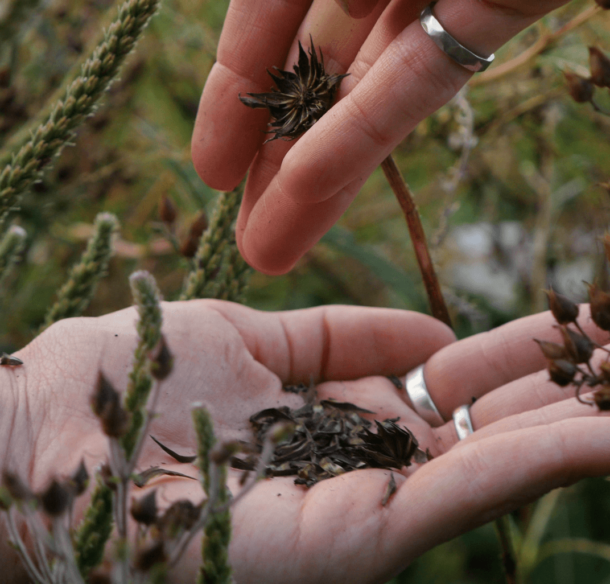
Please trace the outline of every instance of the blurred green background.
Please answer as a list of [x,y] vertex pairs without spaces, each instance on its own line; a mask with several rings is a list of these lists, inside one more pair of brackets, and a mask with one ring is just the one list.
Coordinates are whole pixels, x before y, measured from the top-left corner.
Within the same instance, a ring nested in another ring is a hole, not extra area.
[[[589,44],[610,52],[610,15],[592,12],[593,2],[575,1],[529,29],[497,54],[500,68],[536,45],[541,48],[520,66],[498,77],[493,70],[477,78],[453,101],[421,124],[394,152],[397,162],[415,194],[458,333],[461,338],[545,308],[541,290],[550,284],[578,301],[586,298],[581,279],[609,282],[600,239],[610,218],[610,172],[610,119],[570,100],[562,76],[564,68],[587,76]],[[27,249],[1,293],[0,349],[11,352],[31,340],[71,266],[81,254],[98,211],[115,212],[122,224],[114,258],[86,314],[100,315],[132,304],[127,276],[139,267],[153,272],[166,299],[176,299],[190,264],[170,244],[159,227],[158,204],[164,195],[171,197],[178,209],[177,238],[183,238],[202,207],[209,211],[217,194],[199,181],[190,160],[190,138],[201,91],[213,61],[228,2],[219,0],[166,0],[98,112],[80,130],[77,138],[22,203],[14,220],[28,231]],[[284,277],[252,276],[247,305],[264,310],[282,310],[336,303],[429,310],[402,214],[380,170],[373,174],[339,224]],[[33,7],[13,29],[0,35],[0,148],[6,147],[75,72],[116,12],[112,0],[0,0],[0,26],[18,2]],[[512,516],[531,550],[529,583],[610,583],[610,483],[598,478],[555,493]],[[400,583],[503,583],[498,543],[489,525],[428,552],[393,581]],[[599,106],[610,109],[607,92],[597,90]]]

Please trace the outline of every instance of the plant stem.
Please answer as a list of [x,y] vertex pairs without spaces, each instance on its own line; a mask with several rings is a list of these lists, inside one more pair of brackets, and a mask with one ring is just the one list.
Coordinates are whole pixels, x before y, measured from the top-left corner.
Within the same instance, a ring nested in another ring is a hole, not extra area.
[[494,523],[500,544],[502,548],[502,564],[507,584],[517,584],[517,560],[511,532],[510,516],[506,515],[497,519]]
[[417,208],[409,188],[402,176],[392,156],[390,155],[382,162],[381,167],[404,213],[420,270],[424,283],[430,304],[432,315],[452,328],[451,320],[449,314],[431,258],[425,234]]

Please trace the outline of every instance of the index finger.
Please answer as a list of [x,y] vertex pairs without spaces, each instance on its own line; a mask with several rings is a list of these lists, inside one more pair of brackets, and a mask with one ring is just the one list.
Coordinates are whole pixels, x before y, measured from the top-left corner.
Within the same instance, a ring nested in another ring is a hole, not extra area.
[[243,106],[238,98],[239,93],[269,91],[270,82],[265,67],[282,66],[300,25],[313,0],[232,0],[229,6],[218,48],[217,59],[207,80],[200,102],[191,145],[193,162],[198,173],[206,184],[219,190],[232,190],[241,181],[265,136],[264,132],[268,118],[267,111],[253,111]]

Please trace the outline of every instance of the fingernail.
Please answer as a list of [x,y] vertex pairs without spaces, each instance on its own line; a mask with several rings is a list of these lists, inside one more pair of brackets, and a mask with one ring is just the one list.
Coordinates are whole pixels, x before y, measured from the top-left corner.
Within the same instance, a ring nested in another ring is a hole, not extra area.
[[346,15],[351,16],[349,10],[349,0],[337,0],[337,1],[339,5]]

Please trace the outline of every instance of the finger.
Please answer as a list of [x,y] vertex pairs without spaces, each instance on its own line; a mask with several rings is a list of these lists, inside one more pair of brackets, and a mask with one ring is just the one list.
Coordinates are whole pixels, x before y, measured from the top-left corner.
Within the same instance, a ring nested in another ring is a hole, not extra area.
[[[349,95],[341,101],[306,134],[284,158],[279,172],[257,201],[245,226],[241,246],[250,263],[262,271],[277,273],[288,271],[307,249],[311,241],[317,241],[323,234],[327,224],[319,213],[325,208],[313,204],[328,200],[354,182],[365,180],[402,139],[423,119],[450,100],[472,74],[454,62],[435,45],[416,21],[396,37]],[[476,0],[440,1],[435,10],[440,21],[473,51],[486,55],[495,50],[520,30],[533,22],[544,11],[560,5],[566,0],[526,4],[520,0],[515,0],[501,8],[491,2],[481,3]],[[280,229],[266,229],[282,220],[296,225],[295,213],[304,225],[289,237]],[[267,208],[269,212],[256,212],[258,207]],[[305,231],[313,224],[314,233]],[[279,249],[283,252],[276,256],[274,251]],[[349,198],[345,198],[343,204],[349,204]]]
[[[468,404],[495,389],[533,373],[546,368],[547,363],[542,352],[533,339],[537,338],[562,343],[560,333],[553,327],[556,323],[550,311],[511,322],[487,333],[483,333],[463,340],[451,347],[438,352],[425,364],[424,375],[427,389],[443,418],[449,420],[454,409],[461,405]],[[596,327],[590,319],[588,305],[581,305],[579,322],[590,337],[599,342],[607,342],[607,334]],[[535,406],[535,402],[530,401],[522,391],[514,400],[520,403],[522,408],[528,409]],[[518,397],[526,399],[521,402]]]
[[552,489],[569,485],[586,477],[607,475],[610,471],[610,458],[607,454],[610,447],[610,419],[596,417],[574,419],[494,436],[452,451],[424,465],[404,483],[388,506],[388,516],[395,519],[384,526],[377,544],[388,550],[387,560],[397,566],[403,565],[439,543],[485,523],[536,499]]
[[310,6],[312,0],[296,0],[289,2],[281,0],[231,0],[217,52],[217,60],[210,73],[201,98],[192,139],[192,156],[195,167],[202,180],[214,188],[221,190],[232,190],[244,176],[265,136],[268,114],[264,111],[253,111],[243,105],[238,98],[239,93],[268,91],[271,84],[266,69],[275,66],[282,66],[303,18]]
[[354,379],[370,375],[388,375],[406,371],[455,339],[453,332],[444,324],[426,315],[401,310],[342,306],[327,306],[281,313],[264,313],[223,301],[207,301],[201,305],[219,311],[236,328],[254,358],[276,374],[285,382],[309,382],[312,376],[316,380],[333,380]]
[[[308,47],[310,43],[310,35],[317,50],[323,54],[326,72],[339,74],[345,72],[354,59],[388,1],[381,0],[369,17],[356,21],[344,15],[335,3],[324,0],[317,0],[313,4],[302,25],[289,53],[285,68],[291,70],[298,57],[298,41]],[[259,199],[281,167],[283,158],[296,143],[278,140],[262,145],[251,168],[236,226],[237,241],[243,256],[249,260],[247,250],[242,244],[242,236],[250,214]],[[319,212],[334,222],[336,214],[325,208]],[[279,225],[276,219],[267,228],[275,228]]]
[[453,434],[454,449],[464,447],[471,442],[483,440],[492,436],[538,426],[547,426],[554,423],[575,418],[607,417],[609,412],[600,412],[597,407],[582,403],[575,398],[575,388],[564,388],[564,399],[555,403],[536,409],[504,417],[498,417],[496,421],[487,425],[483,425],[484,418],[471,407],[471,416],[475,432],[463,440],[459,442],[453,424],[447,424],[442,433],[444,445],[452,439],[449,435]]

